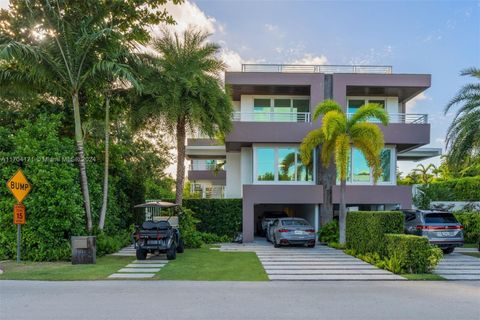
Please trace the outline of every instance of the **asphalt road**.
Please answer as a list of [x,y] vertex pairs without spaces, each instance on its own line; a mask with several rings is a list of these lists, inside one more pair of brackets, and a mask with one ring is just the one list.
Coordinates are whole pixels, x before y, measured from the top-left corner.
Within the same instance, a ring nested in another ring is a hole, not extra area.
[[222,282],[120,281],[67,282],[0,281],[0,320],[33,319],[55,320],[84,319],[232,319],[379,319],[457,319],[480,320],[480,282],[411,282],[380,281],[294,282]]

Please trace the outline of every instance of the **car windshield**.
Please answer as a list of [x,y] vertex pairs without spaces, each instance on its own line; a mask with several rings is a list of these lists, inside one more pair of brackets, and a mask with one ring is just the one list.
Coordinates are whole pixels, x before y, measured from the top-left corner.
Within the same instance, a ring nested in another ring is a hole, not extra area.
[[307,221],[303,220],[291,219],[293,220],[282,220],[282,225],[285,226],[307,226],[309,225]]
[[425,214],[425,222],[428,223],[458,223],[458,222],[454,216],[450,213],[442,213],[438,212],[440,213],[431,213]]

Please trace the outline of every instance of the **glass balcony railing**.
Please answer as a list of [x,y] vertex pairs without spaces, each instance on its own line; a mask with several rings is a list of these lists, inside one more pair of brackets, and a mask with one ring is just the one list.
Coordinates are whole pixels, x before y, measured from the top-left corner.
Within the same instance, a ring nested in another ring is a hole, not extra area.
[[252,122],[311,122],[311,114],[308,112],[288,112],[283,113],[267,112],[233,112],[233,121]]
[[[417,124],[424,124],[428,123],[428,115],[426,114],[418,114],[398,113],[389,113],[389,122],[392,123],[396,123]],[[347,113],[347,117],[350,119],[354,114],[355,113]],[[379,122],[378,120],[372,119],[373,120],[369,122]]]
[[327,74],[340,73],[363,73],[386,74],[392,74],[392,66],[361,65],[309,65],[287,64],[242,64],[242,72],[270,72],[293,73],[323,73]]

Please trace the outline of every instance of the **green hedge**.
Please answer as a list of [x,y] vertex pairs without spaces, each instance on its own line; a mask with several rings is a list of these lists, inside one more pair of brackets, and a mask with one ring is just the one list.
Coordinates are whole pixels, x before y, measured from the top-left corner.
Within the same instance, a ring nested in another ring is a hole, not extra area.
[[457,219],[464,227],[464,238],[466,243],[478,243],[480,240],[480,212],[463,212],[459,213],[454,214]]
[[[221,237],[226,236],[233,238],[237,232],[241,231],[242,221],[242,199],[184,199],[182,204],[184,208],[188,208],[194,212],[196,217],[199,221],[196,225],[197,230],[201,232],[214,234]],[[173,199],[165,201],[174,201]]]
[[431,201],[478,201],[480,198],[480,177],[468,177],[455,179],[451,179],[446,181],[435,181],[428,185],[421,186],[420,190],[424,192],[427,198]]
[[352,249],[361,254],[372,252],[377,252],[381,255],[384,255],[385,251],[384,242],[384,235],[388,233],[403,233],[404,229],[404,215],[399,211],[359,211],[357,212],[351,212],[347,213],[346,232],[347,248]]
[[385,236],[386,258],[387,268],[398,273],[429,273],[437,264],[442,256],[442,252],[440,248],[431,245],[426,237],[422,237],[413,235],[397,234],[386,234]]
[[322,225],[318,233],[319,239],[320,242],[329,243],[337,243],[339,240],[339,225],[337,220],[333,220],[323,225]]

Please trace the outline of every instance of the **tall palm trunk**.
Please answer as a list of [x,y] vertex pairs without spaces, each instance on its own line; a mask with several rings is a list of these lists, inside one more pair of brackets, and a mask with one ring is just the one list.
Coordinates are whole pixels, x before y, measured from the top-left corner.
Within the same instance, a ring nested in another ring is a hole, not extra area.
[[175,204],[182,205],[183,198],[183,194],[185,175],[185,142],[186,134],[185,123],[185,119],[183,118],[177,122],[176,130],[177,154],[177,159],[176,182],[176,197]]
[[75,91],[72,96],[74,112],[75,132],[75,138],[77,147],[78,159],[78,163],[80,172],[80,176],[81,188],[83,197],[85,213],[86,217],[86,224],[88,233],[91,234],[92,230],[92,219],[90,203],[89,191],[87,174],[86,169],[86,165],[84,152],[83,135],[81,124],[80,109],[79,102],[78,93],[79,92]]
[[103,192],[102,208],[101,208],[99,222],[99,230],[103,230],[104,228],[105,221],[108,202],[109,177],[109,137],[110,119],[109,115],[110,103],[110,97],[108,93],[105,96],[106,100],[105,113],[105,144],[104,167]]
[[346,242],[346,214],[347,214],[345,197],[346,191],[346,180],[341,180],[340,185],[340,199],[339,222],[340,244],[345,244]]

